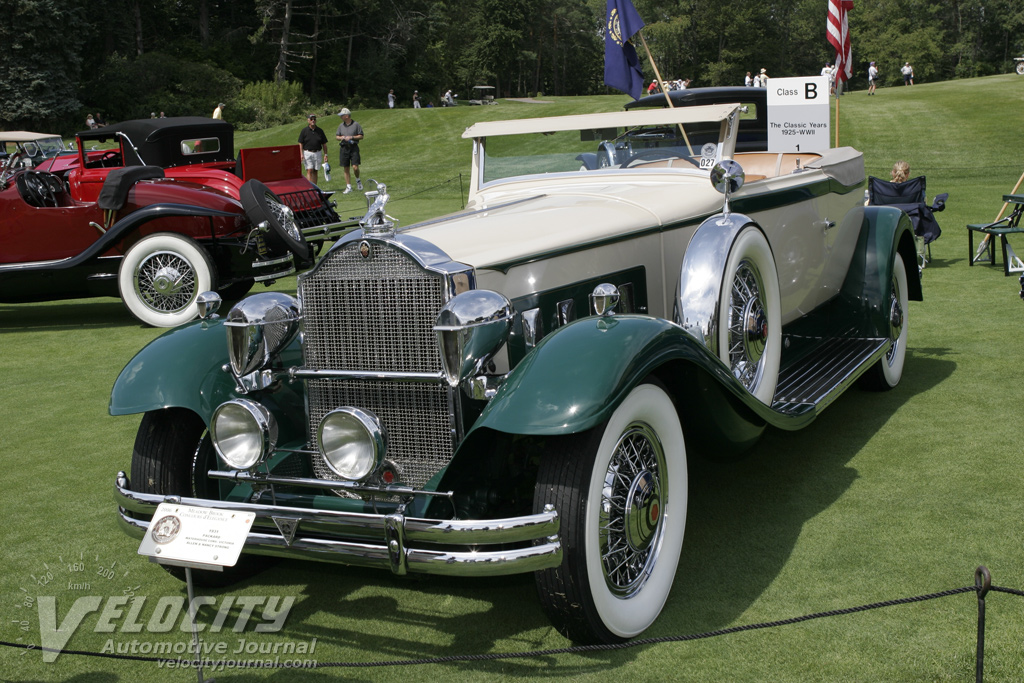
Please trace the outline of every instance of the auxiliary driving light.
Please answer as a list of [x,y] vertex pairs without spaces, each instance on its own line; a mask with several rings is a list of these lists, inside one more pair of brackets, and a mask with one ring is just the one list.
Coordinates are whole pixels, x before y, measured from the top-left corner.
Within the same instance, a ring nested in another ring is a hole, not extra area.
[[219,406],[214,413],[211,423],[211,438],[215,449],[220,458],[229,466],[235,469],[250,469],[263,462],[276,446],[278,431],[276,420],[265,406],[247,399],[234,399]]
[[343,479],[357,481],[364,479],[375,470],[383,457],[387,444],[387,436],[386,431],[376,416],[368,411],[351,407],[343,407],[332,411],[325,415],[318,428],[318,443],[320,452],[330,469]]

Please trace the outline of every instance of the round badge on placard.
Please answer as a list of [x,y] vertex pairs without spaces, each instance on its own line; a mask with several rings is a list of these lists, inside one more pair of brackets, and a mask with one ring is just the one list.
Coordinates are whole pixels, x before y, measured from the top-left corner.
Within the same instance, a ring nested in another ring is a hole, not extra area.
[[173,515],[166,515],[152,525],[150,534],[153,540],[159,544],[164,544],[174,539],[178,534],[181,528],[181,523],[179,518]]

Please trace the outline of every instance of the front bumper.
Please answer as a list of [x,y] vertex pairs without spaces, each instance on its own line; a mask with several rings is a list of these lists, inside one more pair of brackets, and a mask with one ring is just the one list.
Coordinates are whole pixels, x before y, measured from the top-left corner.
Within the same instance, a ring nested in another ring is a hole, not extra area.
[[522,573],[559,566],[562,558],[558,513],[550,507],[540,514],[512,518],[484,520],[437,520],[406,517],[400,513],[378,514],[333,511],[160,495],[133,492],[125,472],[119,472],[115,484],[115,498],[119,508],[119,524],[131,536],[141,539],[149,528],[150,520],[135,518],[131,513],[152,516],[160,504],[165,502],[184,505],[254,513],[256,518],[242,552],[331,562],[354,566],[388,569],[395,574],[418,573],[458,576],[492,576]]

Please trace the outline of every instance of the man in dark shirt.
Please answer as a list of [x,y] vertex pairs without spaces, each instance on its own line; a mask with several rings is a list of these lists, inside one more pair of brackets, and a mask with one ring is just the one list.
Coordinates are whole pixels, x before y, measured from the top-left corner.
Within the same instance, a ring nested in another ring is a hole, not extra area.
[[328,142],[325,132],[315,124],[317,119],[316,114],[310,114],[307,119],[309,125],[300,132],[298,142],[302,147],[307,179],[313,184],[317,184],[318,176],[318,171],[322,163],[327,161],[327,148]]

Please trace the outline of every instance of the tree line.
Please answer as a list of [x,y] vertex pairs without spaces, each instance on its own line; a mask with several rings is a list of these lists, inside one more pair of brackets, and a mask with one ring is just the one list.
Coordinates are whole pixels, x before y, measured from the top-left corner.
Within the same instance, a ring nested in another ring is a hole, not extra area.
[[[449,87],[466,99],[473,85],[495,85],[499,97],[597,94],[609,92],[603,84],[603,30],[606,0],[201,0],[0,0],[0,128],[48,128],[68,132],[80,128],[87,112],[101,112],[109,121],[156,115],[210,115],[218,102],[227,102],[228,118],[250,126],[271,125],[275,116],[293,115],[306,106],[383,107],[392,88],[400,106],[411,106],[412,92],[436,104]],[[765,70],[774,77],[816,74],[834,55],[824,36],[827,0],[633,0],[647,26],[643,32],[664,78],[691,78],[693,86],[742,84],[745,72]],[[911,62],[917,83],[1008,72],[1024,50],[1024,4],[1017,0],[858,0],[849,15],[854,57],[854,88],[864,86],[868,61],[878,62],[883,84],[899,82],[899,66]],[[644,59],[645,76],[654,75]]]

